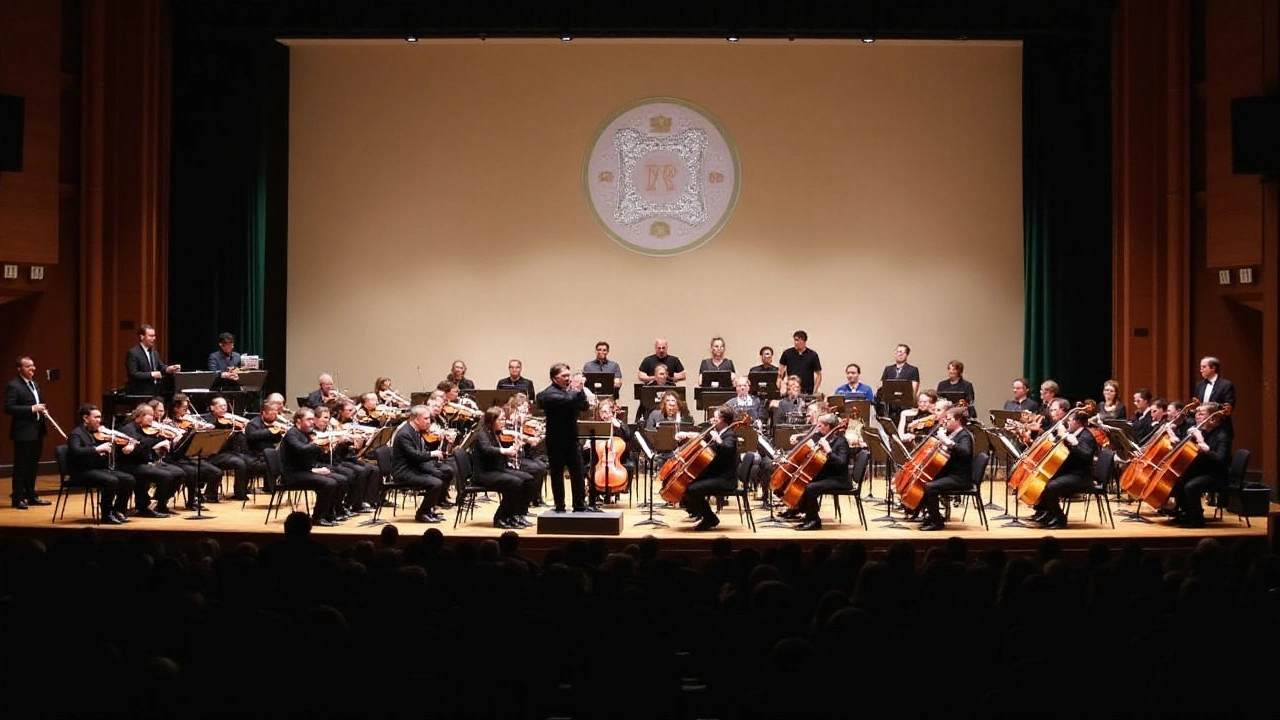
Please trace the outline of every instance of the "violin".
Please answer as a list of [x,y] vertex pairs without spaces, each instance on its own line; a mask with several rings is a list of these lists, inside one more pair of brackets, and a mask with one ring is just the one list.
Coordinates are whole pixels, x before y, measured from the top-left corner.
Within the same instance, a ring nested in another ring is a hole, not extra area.
[[177,426],[183,430],[204,430],[213,428],[213,424],[194,414],[188,413],[178,421]]
[[141,430],[145,435],[152,436],[159,436],[169,440],[177,440],[182,437],[184,431],[176,427],[161,423],[155,423]]
[[421,436],[426,443],[431,444],[439,443],[443,440],[453,441],[456,437],[457,431],[452,429],[444,428],[433,423],[425,430],[420,431]]
[[243,431],[249,422],[248,418],[230,413],[225,413],[222,418],[216,420],[220,424],[229,424],[233,430]]
[[95,440],[102,442],[110,441],[117,445],[124,447],[136,443],[136,439],[122,432],[105,428],[100,428],[92,435]]
[[921,430],[927,430],[933,428],[937,421],[937,417],[931,413],[928,415],[910,422],[905,426],[908,432],[915,432]]

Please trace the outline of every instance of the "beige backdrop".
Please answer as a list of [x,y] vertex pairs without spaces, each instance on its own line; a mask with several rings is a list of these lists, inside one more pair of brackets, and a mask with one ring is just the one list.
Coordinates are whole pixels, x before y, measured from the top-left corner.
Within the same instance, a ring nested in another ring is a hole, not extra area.
[[[540,389],[553,361],[579,366],[592,357],[595,340],[608,339],[629,383],[659,334],[691,370],[706,356],[711,336],[722,335],[739,370],[757,363],[758,346],[789,347],[793,330],[804,328],[824,363],[826,392],[843,382],[843,365],[858,361],[873,388],[896,343],[907,342],[928,386],[943,378],[949,358],[964,360],[982,410],[1001,403],[1021,366],[1023,315],[1021,176],[1021,47],[1015,43],[627,41],[467,41],[291,41],[288,364],[289,398],[309,392],[319,371],[331,371],[350,393],[365,391],[376,375],[391,375],[401,391],[435,385],[454,358],[464,358],[478,387],[492,387],[515,355]],[[718,236],[694,252],[664,259],[641,256],[615,245],[592,217],[581,184],[582,159],[599,125],[621,106],[650,96],[674,96],[698,104],[718,120],[738,149],[742,185],[736,209]]]

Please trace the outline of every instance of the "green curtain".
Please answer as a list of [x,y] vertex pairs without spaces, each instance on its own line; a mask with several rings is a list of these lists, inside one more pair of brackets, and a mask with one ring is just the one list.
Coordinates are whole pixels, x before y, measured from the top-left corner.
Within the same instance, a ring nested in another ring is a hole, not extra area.
[[1023,172],[1025,296],[1023,373],[1035,385],[1046,379],[1056,379],[1068,399],[1099,398],[1101,383],[1111,375],[1112,290],[1110,82],[1107,46],[1085,40],[1028,40],[1023,49]]

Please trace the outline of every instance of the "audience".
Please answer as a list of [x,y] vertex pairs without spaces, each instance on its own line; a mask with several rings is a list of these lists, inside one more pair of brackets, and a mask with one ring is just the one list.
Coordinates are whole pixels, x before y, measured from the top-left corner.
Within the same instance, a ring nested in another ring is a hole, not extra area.
[[1043,538],[1034,555],[972,550],[958,537],[922,552],[906,541],[879,553],[854,540],[804,548],[793,541],[762,550],[714,540],[705,556],[669,549],[652,537],[612,551],[606,541],[573,539],[536,562],[520,552],[518,534],[446,545],[439,528],[399,540],[394,528],[336,551],[312,538],[305,513],[292,514],[280,539],[226,546],[207,538],[180,545],[137,533],[69,532],[47,547],[35,540],[8,541],[0,555],[0,662],[10,694],[6,717],[361,718],[846,718],[875,707],[905,718],[1264,717],[1280,631],[1280,560],[1256,537],[1229,544],[1206,538],[1190,553],[1151,554],[1136,544],[1067,555],[1056,538]]

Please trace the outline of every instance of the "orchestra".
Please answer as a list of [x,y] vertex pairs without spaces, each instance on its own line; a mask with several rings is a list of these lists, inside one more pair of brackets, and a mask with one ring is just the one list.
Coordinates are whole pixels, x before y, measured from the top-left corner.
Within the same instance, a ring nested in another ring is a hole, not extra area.
[[[713,410],[710,422],[694,425],[678,392],[663,393],[652,411],[642,408],[631,425],[616,400],[587,391],[583,373],[612,374],[620,386],[622,372],[604,339],[595,344],[595,357],[576,372],[562,362],[552,367],[551,384],[532,402],[533,383],[523,376],[523,362],[513,357],[495,388],[514,391],[501,405],[480,409],[465,361],[454,360],[447,375],[419,406],[382,375],[356,402],[337,388],[333,375],[323,372],[291,423],[278,392],[265,399],[259,413],[236,414],[219,388],[235,390],[243,360],[230,333],[222,333],[207,365],[214,372],[207,414],[194,413],[189,395],[174,392],[167,414],[159,381],[181,369],[159,359],[154,328],[144,325],[125,362],[128,385],[156,391],[155,399],[136,405],[118,430],[103,426],[102,412],[87,404],[71,437],[73,472],[103,490],[103,522],[120,525],[128,516],[167,518],[176,488],[186,487],[188,510],[217,501],[223,469],[234,473],[232,499],[246,502],[258,477],[272,490],[263,450],[278,445],[289,473],[318,491],[314,524],[330,526],[382,503],[383,480],[371,453],[360,452],[381,427],[389,430],[394,481],[420,491],[419,522],[442,523],[456,471],[454,448],[469,447],[476,484],[503,495],[492,524],[501,529],[529,528],[528,508],[542,506],[548,477],[556,511],[594,511],[654,477],[650,467],[688,450],[708,461],[674,485],[659,477],[665,498],[675,494],[702,531],[720,524],[707,498],[734,490],[740,456],[735,426],[751,424],[761,440],[762,468],[776,496],[791,508],[781,514],[807,531],[823,528],[817,499],[824,491],[849,488],[851,454],[865,445],[862,434],[892,436],[911,454],[929,458],[893,480],[896,510],[920,518],[922,531],[942,530],[941,502],[973,488],[975,433],[1004,431],[1014,455],[1003,470],[1013,502],[1034,507],[1031,521],[1047,529],[1067,529],[1066,499],[1094,487],[1098,451],[1119,441],[1114,491],[1188,528],[1204,528],[1204,496],[1223,492],[1231,462],[1233,384],[1221,376],[1218,358],[1205,356],[1190,396],[1161,397],[1142,386],[1126,398],[1113,378],[1101,383],[1100,402],[1070,403],[1052,378],[1040,382],[1040,403],[1031,397],[1029,379],[1015,378],[998,427],[986,427],[976,419],[975,392],[959,359],[950,360],[936,390],[920,387],[920,370],[907,362],[911,347],[900,343],[880,379],[910,381],[918,389],[916,406],[896,413],[873,387],[860,382],[861,365],[849,362],[836,396],[871,402],[871,417],[840,417],[821,395],[821,364],[802,329],[793,333],[793,344],[773,366],[771,347],[761,346],[759,371],[777,371],[783,393],[769,404],[769,392],[736,373],[723,337],[713,337],[698,372],[730,372],[735,395]],[[29,357],[21,356],[5,411],[44,422],[47,416]],[[685,368],[660,336],[640,366],[641,383],[677,389]],[[654,432],[665,423],[675,423],[677,450],[658,456],[637,454],[640,431]],[[184,457],[185,439],[214,429],[228,432],[218,452],[198,459]],[[576,422],[589,417],[608,424],[604,436],[579,437]],[[15,484],[14,507],[37,500]],[[895,418],[883,434],[874,416]],[[810,463],[803,473],[795,465],[797,451]],[[775,451],[765,437],[783,444]]]

